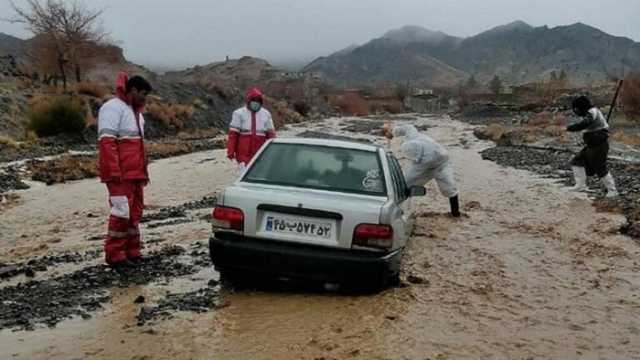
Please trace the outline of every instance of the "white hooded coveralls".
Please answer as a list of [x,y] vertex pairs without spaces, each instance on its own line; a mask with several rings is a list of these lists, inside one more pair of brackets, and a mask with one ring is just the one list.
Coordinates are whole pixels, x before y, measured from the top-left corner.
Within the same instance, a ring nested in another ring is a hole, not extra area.
[[406,182],[408,186],[422,186],[435,178],[441,194],[449,199],[458,195],[458,191],[454,177],[453,170],[447,150],[428,136],[419,133],[417,129],[411,125],[402,125],[394,127],[393,131],[394,137],[406,137],[401,147],[401,152],[411,163],[410,167],[406,170]]

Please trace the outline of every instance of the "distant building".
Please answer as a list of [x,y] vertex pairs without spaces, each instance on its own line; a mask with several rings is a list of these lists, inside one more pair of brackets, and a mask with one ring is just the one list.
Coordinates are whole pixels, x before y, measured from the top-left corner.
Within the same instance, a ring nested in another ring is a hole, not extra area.
[[434,90],[432,89],[415,89],[412,91],[412,95],[415,96],[421,96],[430,95],[434,95]]

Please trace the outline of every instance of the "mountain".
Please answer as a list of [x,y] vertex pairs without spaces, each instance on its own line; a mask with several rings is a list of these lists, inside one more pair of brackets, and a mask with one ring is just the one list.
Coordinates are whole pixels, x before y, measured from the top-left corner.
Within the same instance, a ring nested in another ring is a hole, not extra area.
[[194,67],[186,70],[170,72],[165,73],[164,78],[168,81],[187,83],[191,83],[208,84],[222,86],[234,85],[243,88],[273,77],[279,71],[265,60],[251,57],[243,57],[239,59],[231,59],[227,61],[216,62],[206,65]]
[[304,71],[320,74],[328,81],[341,85],[362,85],[384,82],[410,82],[414,84],[430,86],[452,86],[473,75],[481,82],[487,83],[496,74],[508,83],[517,84],[548,79],[552,71],[565,71],[576,86],[603,81],[640,69],[640,44],[626,38],[613,36],[582,23],[552,28],[546,26],[534,27],[519,20],[464,39],[414,26],[410,26],[390,31],[380,38],[371,41],[364,45],[317,59],[305,67]]
[[25,41],[16,37],[2,33],[0,33],[0,56],[4,56],[9,55],[16,57],[18,57],[22,55],[24,51],[25,45]]
[[446,54],[460,43],[461,39],[438,32],[434,32],[415,26],[408,26],[397,30],[392,30],[382,37],[371,41],[361,46],[344,49],[330,56],[317,59],[302,70],[305,72],[318,73],[331,82],[341,85],[358,85],[391,82],[414,82],[426,84],[433,84],[438,83],[453,84],[469,76],[465,72],[455,68],[438,58],[437,54]]

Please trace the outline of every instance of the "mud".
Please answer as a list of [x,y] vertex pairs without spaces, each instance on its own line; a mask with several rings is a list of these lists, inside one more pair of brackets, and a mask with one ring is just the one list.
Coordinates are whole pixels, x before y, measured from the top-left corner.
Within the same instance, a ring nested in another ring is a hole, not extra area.
[[[201,200],[189,202],[176,206],[161,208],[160,210],[147,212],[141,219],[141,223],[145,223],[155,221],[159,221],[178,218],[183,218],[187,217],[188,212],[193,210],[212,209],[217,202],[216,197],[203,197]],[[187,219],[183,219],[182,221]]]
[[346,126],[342,127],[340,130],[354,133],[367,134],[379,135],[381,130],[384,125],[384,121],[370,120],[350,120],[345,123]]
[[[151,224],[188,219],[205,219],[208,209],[184,210],[187,216],[150,221],[143,225],[147,256],[167,249],[181,249],[176,256],[160,257],[169,267],[160,266],[153,279],[121,284],[120,274],[107,275],[95,295],[106,300],[81,310],[91,318],[72,313],[54,328],[41,327],[48,317],[34,324],[35,331],[0,331],[0,358],[31,359],[364,359],[640,359],[640,271],[638,243],[619,232],[626,219],[616,213],[598,212],[588,197],[568,192],[551,167],[547,179],[534,170],[540,160],[530,162],[528,152],[517,155],[529,168],[483,160],[479,153],[493,145],[474,138],[473,127],[447,119],[408,117],[407,121],[429,128],[429,135],[449,147],[465,217],[455,220],[448,215],[448,201],[439,194],[434,184],[428,184],[428,196],[412,200],[416,211],[414,234],[405,252],[401,286],[364,296],[289,284],[260,282],[260,286],[228,286],[210,266],[205,241],[211,227],[204,220],[150,229]],[[0,224],[0,260],[34,257],[41,245],[50,246],[49,252],[80,248],[89,250],[100,245],[85,239],[104,231],[105,201],[100,185],[87,180],[54,186],[55,193],[38,186],[24,193],[24,203],[4,212],[8,221]],[[192,200],[212,196],[234,180],[233,164],[223,161],[201,162],[212,157],[210,152],[168,159],[152,165],[147,199],[149,216]],[[333,119],[306,125],[308,131],[341,135],[342,119]],[[79,284],[100,265],[100,259],[77,264],[81,269],[67,271],[67,275],[76,274]],[[46,233],[54,230],[60,217],[68,218],[70,226],[58,230],[52,238],[64,237],[64,241],[52,245]],[[66,278],[50,266],[45,273],[36,275],[35,282]],[[369,134],[360,137],[385,146],[387,142]],[[66,200],[73,194],[84,194],[82,202]],[[497,161],[503,155],[490,153]],[[213,155],[222,159],[222,150]]]
[[[623,213],[627,218],[627,224],[621,227],[621,231],[640,240],[640,168],[627,162],[616,160],[609,160],[610,170],[616,181],[620,197],[612,200],[604,199],[606,192],[603,186],[597,178],[589,178],[589,185],[593,192],[589,194],[596,200],[595,207],[603,211]],[[494,161],[501,165],[534,172],[546,177],[559,180],[565,185],[573,185],[573,176],[570,165],[571,158],[575,155],[569,151],[539,148],[499,146],[482,151],[483,159]]]
[[217,283],[212,283],[212,286],[210,286],[186,293],[176,294],[169,294],[156,305],[152,307],[142,307],[137,316],[137,325],[142,326],[151,321],[156,321],[160,319],[171,319],[177,311],[197,313],[204,313],[225,305],[219,301],[220,289]]
[[[116,270],[104,265],[89,266],[63,276],[39,281],[31,281],[13,286],[3,287],[0,292],[0,330],[7,328],[12,329],[33,330],[39,325],[55,326],[60,322],[73,317],[90,318],[93,312],[103,308],[103,304],[109,301],[111,297],[107,291],[111,287],[124,287],[147,284],[151,282],[194,274],[201,270],[202,259],[195,265],[197,257],[189,256],[179,257],[187,252],[183,247],[169,246],[158,251],[153,251],[137,266],[120,270]],[[159,305],[157,309],[174,308],[183,311],[200,308],[191,306],[193,296],[185,295],[178,297],[171,297]],[[153,318],[154,312],[150,312],[145,318]],[[208,254],[196,253],[200,257],[206,257]],[[214,294],[206,292],[199,297]],[[207,296],[210,301],[215,297]]]
[[97,258],[103,253],[99,250],[92,250],[84,253],[74,252],[68,252],[47,256],[40,257],[17,263],[9,264],[4,264],[0,263],[0,283],[5,280],[24,274],[32,274],[26,277],[33,277],[35,273],[46,272],[49,267],[65,264],[77,264],[87,262]]
[[369,139],[358,137],[353,137],[341,135],[318,131],[305,131],[296,135],[299,137],[305,138],[326,139],[346,141],[366,143],[372,143]]

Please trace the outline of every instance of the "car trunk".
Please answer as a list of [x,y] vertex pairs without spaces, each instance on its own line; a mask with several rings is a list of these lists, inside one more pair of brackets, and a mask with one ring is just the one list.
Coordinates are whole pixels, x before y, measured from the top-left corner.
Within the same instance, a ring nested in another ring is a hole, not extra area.
[[333,192],[329,191],[267,185],[239,183],[235,186],[226,189],[223,201],[225,206],[238,208],[243,210],[245,217],[244,232],[245,236],[337,248],[350,249],[355,227],[362,223],[379,224],[381,209],[387,201],[387,197]]

